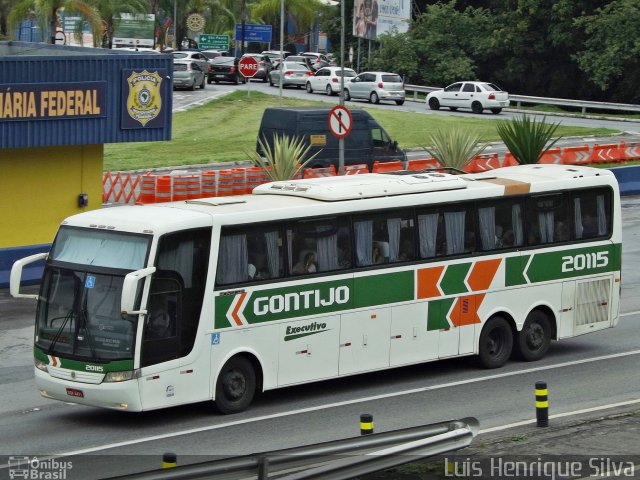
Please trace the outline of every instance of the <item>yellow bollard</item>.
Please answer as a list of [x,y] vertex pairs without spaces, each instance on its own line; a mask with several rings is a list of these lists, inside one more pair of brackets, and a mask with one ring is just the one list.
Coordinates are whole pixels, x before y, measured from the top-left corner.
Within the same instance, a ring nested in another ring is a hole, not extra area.
[[173,453],[164,453],[162,457],[162,463],[161,468],[164,469],[168,469],[173,468],[177,466],[177,455]]
[[373,434],[375,432],[373,431],[374,427],[373,418],[371,414],[361,414],[360,417],[360,425],[361,435]]

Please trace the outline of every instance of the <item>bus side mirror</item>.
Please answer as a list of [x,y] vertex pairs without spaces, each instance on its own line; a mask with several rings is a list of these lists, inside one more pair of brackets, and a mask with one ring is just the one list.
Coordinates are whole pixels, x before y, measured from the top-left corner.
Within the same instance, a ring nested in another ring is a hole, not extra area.
[[130,314],[146,314],[147,310],[135,310],[139,281],[156,272],[156,267],[148,267],[130,273],[125,276],[123,283],[121,299],[121,314],[124,316]]
[[27,265],[37,261],[46,259],[48,253],[45,252],[26,257],[18,260],[13,264],[10,275],[10,294],[15,298],[29,298],[38,299],[38,294],[23,294],[19,293],[23,268]]

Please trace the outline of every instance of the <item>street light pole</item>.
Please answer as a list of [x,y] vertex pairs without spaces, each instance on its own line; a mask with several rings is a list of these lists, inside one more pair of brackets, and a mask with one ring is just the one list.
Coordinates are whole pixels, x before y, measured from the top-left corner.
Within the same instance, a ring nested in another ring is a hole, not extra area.
[[[341,12],[341,31],[340,54],[341,77],[340,80],[340,91],[339,104],[344,107],[344,54],[345,32],[345,0],[340,0]],[[344,175],[344,138],[339,138],[339,156],[338,175]]]
[[173,22],[174,26],[173,47],[174,50],[177,50],[177,0],[174,0],[174,15]]
[[284,0],[280,0],[280,5],[281,9],[280,14],[280,70],[279,93],[279,107],[282,107],[283,83],[284,77],[284,21],[285,15],[284,4]]

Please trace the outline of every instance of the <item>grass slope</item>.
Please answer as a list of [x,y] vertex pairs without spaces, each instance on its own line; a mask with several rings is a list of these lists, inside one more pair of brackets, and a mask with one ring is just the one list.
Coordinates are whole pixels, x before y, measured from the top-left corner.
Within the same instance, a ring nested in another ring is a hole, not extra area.
[[[109,171],[128,170],[246,160],[249,152],[255,150],[257,135],[264,108],[277,106],[277,97],[254,92],[248,97],[245,91],[238,91],[192,110],[173,114],[172,140],[165,142],[150,142],[111,144],[105,145],[104,169]],[[456,126],[474,130],[483,141],[499,141],[494,119],[489,120],[405,112],[389,109],[367,109],[402,148],[408,148],[425,146],[428,131]],[[563,136],[610,135],[617,131],[602,128],[592,129],[577,127],[560,127],[556,133]],[[328,106],[328,103],[283,98],[283,106],[298,106],[309,105]],[[348,108],[363,108],[349,102]]]

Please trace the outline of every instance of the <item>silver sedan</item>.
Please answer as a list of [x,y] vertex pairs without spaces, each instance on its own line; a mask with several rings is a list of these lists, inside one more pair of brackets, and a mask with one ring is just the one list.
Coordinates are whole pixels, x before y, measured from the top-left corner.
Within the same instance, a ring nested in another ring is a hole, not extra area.
[[278,64],[277,68],[276,68],[269,73],[269,82],[271,86],[279,86],[281,75],[283,79],[283,86],[293,85],[299,88],[304,86],[309,78],[313,73],[305,64],[294,62],[289,62],[285,61]]

